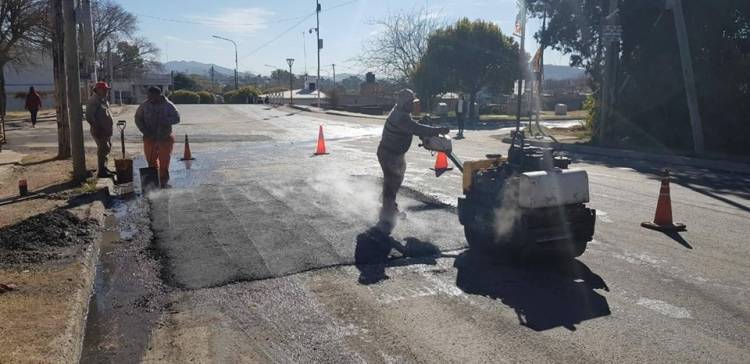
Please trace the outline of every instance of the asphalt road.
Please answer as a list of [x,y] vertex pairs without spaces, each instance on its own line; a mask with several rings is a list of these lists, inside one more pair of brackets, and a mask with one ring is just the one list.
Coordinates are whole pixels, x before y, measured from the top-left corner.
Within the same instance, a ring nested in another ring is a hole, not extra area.
[[[454,208],[461,189],[461,174],[454,170],[436,178],[431,168],[435,158],[414,144],[407,157],[406,187],[398,200],[407,213],[390,242],[376,241],[368,231],[376,221],[381,171],[374,155],[383,121],[308,113],[256,105],[179,106],[183,123],[174,129],[179,141],[188,133],[195,162],[172,161],[172,188],[148,195],[155,245],[164,258],[162,278],[171,287],[169,308],[151,330],[142,360],[178,362],[528,362],[750,362],[750,225],[750,177],[653,163],[577,155],[575,167],[589,171],[592,205],[598,212],[595,239],[581,258],[573,260],[508,263],[469,253]],[[659,169],[666,167],[673,169],[672,197],[675,220],[686,224],[689,231],[671,236],[641,228],[639,223],[652,219],[659,188]],[[505,130],[467,130],[466,139],[454,142],[455,152],[466,161],[508,149],[500,140]],[[313,156],[319,124],[323,123],[329,155]],[[175,157],[182,152],[182,143],[175,144]],[[371,264],[388,255],[388,264]],[[129,141],[138,141],[131,130]]]

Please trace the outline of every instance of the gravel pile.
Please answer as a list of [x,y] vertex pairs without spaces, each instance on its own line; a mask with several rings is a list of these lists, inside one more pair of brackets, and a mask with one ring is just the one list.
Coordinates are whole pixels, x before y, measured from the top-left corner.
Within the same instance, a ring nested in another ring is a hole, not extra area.
[[85,244],[92,241],[93,222],[82,220],[67,210],[60,209],[47,213],[38,215],[13,225],[0,229],[0,264],[33,263],[57,258],[61,255],[56,252],[58,248],[75,246]]

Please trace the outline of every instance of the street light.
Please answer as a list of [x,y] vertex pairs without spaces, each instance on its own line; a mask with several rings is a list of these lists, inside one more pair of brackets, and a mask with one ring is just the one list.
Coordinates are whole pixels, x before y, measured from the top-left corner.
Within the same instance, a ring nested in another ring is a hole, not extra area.
[[293,104],[293,81],[292,66],[294,62],[294,58],[287,58],[286,61],[288,63],[290,76],[289,75],[290,89],[290,105]]
[[212,36],[212,37],[223,40],[231,42],[234,46],[235,50],[235,89],[237,90],[239,89],[238,84],[238,61],[237,50],[237,46],[236,42],[230,39],[215,35]]

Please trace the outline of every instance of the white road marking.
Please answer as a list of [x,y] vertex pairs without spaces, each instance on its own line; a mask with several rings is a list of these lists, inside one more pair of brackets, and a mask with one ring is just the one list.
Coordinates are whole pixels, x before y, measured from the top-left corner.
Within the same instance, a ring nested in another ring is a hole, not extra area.
[[608,213],[602,210],[598,209],[596,211],[596,215],[599,220],[606,223],[613,223],[613,221],[608,217]]
[[659,300],[644,298],[640,298],[637,302],[637,304],[645,307],[666,316],[674,318],[679,319],[691,318],[690,312],[686,309],[681,307],[675,306],[663,301]]

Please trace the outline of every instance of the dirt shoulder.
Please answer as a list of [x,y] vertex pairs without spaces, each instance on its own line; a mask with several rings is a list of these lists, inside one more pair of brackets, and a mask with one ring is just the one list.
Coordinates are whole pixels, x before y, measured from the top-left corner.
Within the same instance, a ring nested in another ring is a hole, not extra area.
[[83,334],[98,254],[99,231],[103,221],[105,208],[97,194],[92,194],[72,199],[66,206],[24,220],[0,229],[0,283],[13,288],[0,293],[0,313],[3,323],[0,328],[0,353],[0,362],[77,362],[80,356]]
[[[106,196],[103,191],[96,193],[96,179],[91,179],[82,184],[72,181],[72,163],[70,159],[57,160],[57,124],[52,111],[41,112],[38,124],[33,129],[23,115],[12,115],[6,121],[7,141],[0,152],[0,286],[0,315],[2,321],[0,335],[0,363],[49,362],[78,362],[80,358],[85,325],[99,253],[100,236],[104,217]],[[96,167],[96,150],[84,121],[86,164],[91,172]],[[18,183],[22,178],[28,182],[29,196],[19,196]]]

